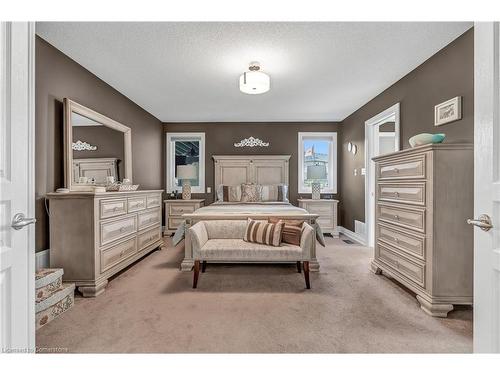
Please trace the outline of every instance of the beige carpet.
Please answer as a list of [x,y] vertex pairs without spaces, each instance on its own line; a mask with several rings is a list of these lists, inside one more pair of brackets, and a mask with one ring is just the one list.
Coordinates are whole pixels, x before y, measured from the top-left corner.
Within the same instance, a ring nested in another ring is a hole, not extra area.
[[447,319],[429,317],[419,307],[413,295],[386,277],[375,275],[369,271],[371,250],[327,237],[327,248],[317,247],[322,272],[312,274],[312,290],[305,290],[303,276],[297,273],[295,265],[208,265],[206,274],[201,274],[198,289],[191,289],[192,273],[182,273],[178,269],[182,256],[182,248],[178,247],[152,253],[111,280],[105,293],[93,299],[77,298],[74,307],[59,318],[37,331],[37,347],[64,348],[71,352],[158,352],[163,353],[236,352],[240,353],[313,352],[333,353],[418,352],[472,352],[472,310],[466,308],[451,313]]

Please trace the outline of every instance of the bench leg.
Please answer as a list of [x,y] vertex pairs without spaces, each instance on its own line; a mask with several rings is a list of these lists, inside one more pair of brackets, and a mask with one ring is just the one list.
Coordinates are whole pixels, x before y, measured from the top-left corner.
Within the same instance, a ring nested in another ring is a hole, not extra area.
[[198,287],[197,286],[199,276],[200,266],[200,262],[199,260],[195,260],[194,262],[193,279],[193,287],[194,289]]
[[304,274],[306,286],[307,289],[310,289],[309,269],[309,261],[305,261],[303,262]]
[[297,269],[298,273],[301,273],[301,262],[299,261],[297,261],[296,264],[297,265]]
[[207,262],[205,261],[203,261],[202,264],[202,268],[201,272],[204,273],[205,273],[206,269]]

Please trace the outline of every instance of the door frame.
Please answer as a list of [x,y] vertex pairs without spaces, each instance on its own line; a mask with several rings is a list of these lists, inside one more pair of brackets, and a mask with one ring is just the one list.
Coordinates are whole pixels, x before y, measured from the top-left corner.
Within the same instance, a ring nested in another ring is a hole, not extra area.
[[375,144],[378,134],[378,125],[382,124],[389,118],[394,116],[395,120],[395,151],[400,151],[400,102],[397,103],[376,115],[365,122],[365,237],[366,245],[370,247],[374,247],[375,227],[375,199],[374,194],[369,194],[375,190],[375,163],[371,160],[375,155],[375,153],[378,149],[378,145]]
[[[35,217],[35,22],[2,22],[2,27],[6,27],[7,46],[0,57],[3,61],[7,61],[6,72],[9,85],[5,93],[6,98],[9,102],[7,106],[7,120],[11,120],[13,116],[10,114],[20,112],[27,113],[27,148],[28,152],[27,179],[27,209],[25,213],[27,217]],[[35,352],[35,244],[35,227],[31,225],[25,228],[27,239],[27,249],[20,249],[28,252],[27,261],[26,284],[28,288],[26,305],[27,303],[28,309],[26,328],[22,333],[28,336],[23,341],[27,343],[27,347],[11,348],[15,351],[26,352]],[[14,36],[19,40],[19,35],[13,35],[14,29],[23,24],[27,27],[27,34],[20,37],[27,36],[28,40],[25,40],[28,52],[12,51],[11,42]],[[26,74],[26,77],[20,77],[21,80],[27,81],[27,87],[16,87],[15,77],[12,76],[12,67],[13,59],[27,59],[27,71],[15,74]],[[18,100],[10,102],[12,90],[28,90],[27,101],[21,104]],[[11,147],[10,154],[15,155]]]

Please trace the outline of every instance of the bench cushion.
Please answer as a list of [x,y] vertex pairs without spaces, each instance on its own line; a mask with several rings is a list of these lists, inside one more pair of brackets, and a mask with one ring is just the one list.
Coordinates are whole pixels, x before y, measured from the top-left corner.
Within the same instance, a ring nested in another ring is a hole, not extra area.
[[209,239],[195,255],[195,259],[204,260],[214,260],[237,261],[249,260],[256,261],[297,261],[302,260],[302,250],[299,246],[288,244],[283,244],[278,247],[255,243],[250,243],[240,239]]

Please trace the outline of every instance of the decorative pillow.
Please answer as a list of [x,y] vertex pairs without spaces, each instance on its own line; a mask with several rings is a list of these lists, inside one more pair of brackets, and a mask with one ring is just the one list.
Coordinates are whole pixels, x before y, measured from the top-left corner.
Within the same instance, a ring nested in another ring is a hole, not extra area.
[[283,220],[276,218],[270,218],[269,221],[271,223],[277,223],[282,220],[284,223],[283,231],[282,236],[282,242],[300,246],[300,242],[302,233],[302,229],[304,221],[302,220]]
[[232,186],[226,185],[219,185],[218,189],[217,190],[217,200],[223,202],[237,202],[241,201],[242,193],[241,185],[236,185]]
[[242,195],[241,198],[241,202],[257,202],[261,201],[261,197],[262,187],[261,185],[253,184],[241,184]]
[[269,223],[248,219],[245,233],[244,237],[244,241],[249,242],[270,245],[275,247],[280,246],[284,224],[281,220],[276,223]]
[[262,201],[289,202],[287,195],[288,195],[288,186],[283,184],[277,185],[262,185]]

